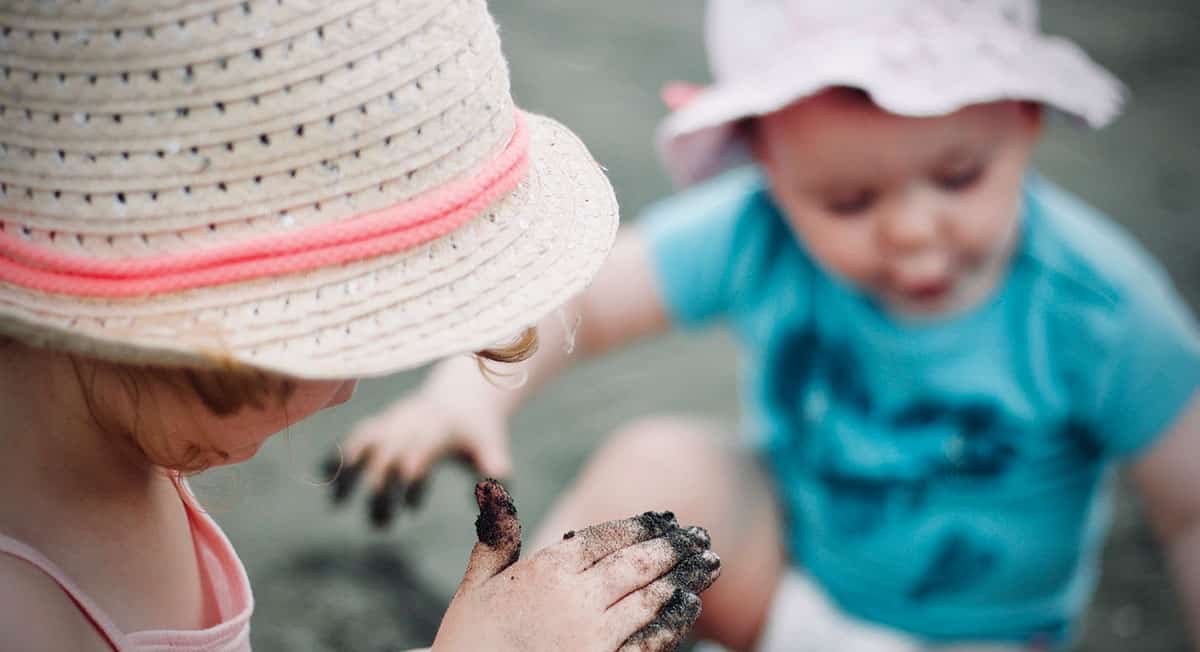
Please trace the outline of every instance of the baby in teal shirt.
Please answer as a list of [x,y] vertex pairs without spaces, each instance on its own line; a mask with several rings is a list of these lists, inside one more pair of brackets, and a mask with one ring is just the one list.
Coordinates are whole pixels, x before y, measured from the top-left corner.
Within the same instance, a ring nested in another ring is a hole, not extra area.
[[[1036,31],[1036,4],[1028,0],[933,1],[713,0],[709,17],[709,50],[717,82],[708,88],[672,86],[666,98],[677,109],[660,131],[667,166],[686,190],[654,206],[623,234],[601,277],[568,310],[582,325],[574,349],[592,356],[673,327],[724,323],[741,342],[744,447],[728,448],[713,426],[690,419],[658,418],[637,423],[611,439],[543,524],[541,544],[578,525],[614,517],[644,504],[666,504],[709,529],[725,564],[723,577],[706,596],[698,632],[733,649],[908,651],[963,644],[1019,649],[1067,646],[1096,581],[1098,554],[1107,529],[1111,470],[1124,464],[1146,501],[1178,579],[1190,625],[1200,618],[1200,331],[1163,272],[1132,239],[1090,207],[1028,168],[1049,110],[1100,127],[1116,116],[1120,84],[1073,45]],[[444,451],[464,450],[486,474],[508,473],[506,419],[525,396],[568,364],[557,322],[541,329],[544,351],[526,363],[530,382],[512,391],[478,382],[468,362],[448,361],[434,370],[423,389],[357,429],[347,451],[381,488],[391,473],[413,482]],[[464,392],[478,409],[457,415],[440,406],[462,404]]]

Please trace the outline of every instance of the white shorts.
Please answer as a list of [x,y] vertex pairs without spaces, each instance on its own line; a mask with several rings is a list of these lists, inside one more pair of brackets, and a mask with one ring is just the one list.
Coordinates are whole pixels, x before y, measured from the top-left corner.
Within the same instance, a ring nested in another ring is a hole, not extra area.
[[[756,652],[925,652],[935,650],[939,652],[1020,652],[1028,650],[1020,646],[983,644],[931,646],[903,632],[857,619],[842,612],[813,580],[802,571],[792,568],[787,571],[781,580],[772,603],[766,626]],[[716,652],[722,649],[707,643],[696,648],[696,652]]]

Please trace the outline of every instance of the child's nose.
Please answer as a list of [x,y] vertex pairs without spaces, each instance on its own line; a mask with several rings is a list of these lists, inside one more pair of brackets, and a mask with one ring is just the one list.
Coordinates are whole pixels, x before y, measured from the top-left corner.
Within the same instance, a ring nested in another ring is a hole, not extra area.
[[879,237],[885,249],[891,253],[909,253],[920,250],[936,242],[940,227],[935,208],[921,198],[911,196],[897,201],[884,211],[879,222]]

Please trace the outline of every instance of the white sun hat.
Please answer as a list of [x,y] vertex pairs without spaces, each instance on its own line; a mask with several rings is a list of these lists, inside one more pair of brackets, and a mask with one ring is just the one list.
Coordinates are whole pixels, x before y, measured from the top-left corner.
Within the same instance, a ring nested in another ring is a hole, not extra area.
[[1125,93],[1119,81],[1068,40],[1039,32],[1037,0],[709,0],[705,41],[715,82],[666,119],[658,130],[658,145],[670,173],[678,185],[690,185],[748,159],[748,151],[736,125],[741,119],[768,114],[831,86],[852,86],[866,91],[877,105],[894,114],[918,117],[944,115],[974,103],[1011,99],[1038,101],[1097,128],[1106,125],[1118,115]]
[[606,176],[576,137],[551,120],[515,108],[497,30],[483,0],[12,0],[0,9],[0,333],[31,343],[125,362],[193,366],[235,362],[302,378],[343,378],[387,374],[447,355],[496,345],[532,324],[586,286],[612,246],[618,210]]

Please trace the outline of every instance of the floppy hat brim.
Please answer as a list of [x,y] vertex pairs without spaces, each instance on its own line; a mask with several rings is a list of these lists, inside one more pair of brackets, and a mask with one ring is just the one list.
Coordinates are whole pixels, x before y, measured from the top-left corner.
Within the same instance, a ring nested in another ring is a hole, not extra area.
[[617,204],[611,185],[584,145],[569,130],[550,119],[526,113],[530,131],[530,169],[525,179],[486,211],[452,233],[412,250],[300,273],[141,298],[108,299],[46,294],[8,285],[0,295],[0,330],[31,343],[122,362],[187,366],[220,366],[235,362],[297,378],[329,379],[377,376],[412,368],[444,356],[491,347],[529,327],[586,287],[611,249],[618,222]]
[[658,148],[674,181],[681,186],[696,183],[734,165],[749,161],[749,153],[734,126],[741,119],[766,115],[831,86],[850,86],[865,90],[879,107],[899,115],[922,117],[946,115],[971,104],[1010,99],[1038,101],[1099,129],[1117,117],[1126,94],[1120,82],[1069,40],[1029,33],[998,25],[964,51],[963,44],[948,37],[917,39],[914,35],[889,34],[866,40],[834,33],[824,38],[797,43],[787,52],[780,53],[776,64],[762,69],[756,74],[711,85],[661,123],[657,135]]

